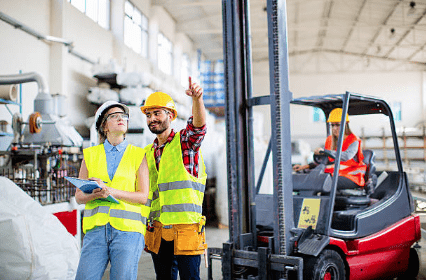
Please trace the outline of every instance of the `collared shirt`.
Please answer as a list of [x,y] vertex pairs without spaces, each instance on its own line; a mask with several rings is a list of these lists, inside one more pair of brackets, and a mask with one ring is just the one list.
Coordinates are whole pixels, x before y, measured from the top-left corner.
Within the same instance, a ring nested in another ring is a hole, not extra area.
[[106,156],[107,165],[107,169],[110,180],[112,180],[114,176],[116,171],[125,151],[128,144],[127,140],[125,140],[119,144],[115,146],[111,145],[108,140],[105,140],[104,145],[105,152]]
[[[196,177],[198,176],[198,167],[199,149],[206,133],[206,125],[198,128],[193,126],[193,117],[189,117],[186,128],[180,131],[181,140],[182,156],[184,165],[187,171],[192,175]],[[172,141],[176,133],[172,130],[170,134],[165,143],[158,147],[158,138],[155,139],[153,145],[157,169],[158,170],[159,165],[164,148],[166,144]]]

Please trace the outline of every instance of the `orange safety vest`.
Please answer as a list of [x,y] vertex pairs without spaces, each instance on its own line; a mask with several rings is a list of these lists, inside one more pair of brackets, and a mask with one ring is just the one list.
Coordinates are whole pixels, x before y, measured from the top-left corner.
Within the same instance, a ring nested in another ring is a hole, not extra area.
[[[362,187],[366,184],[364,178],[366,171],[367,167],[363,161],[364,157],[362,152],[361,143],[360,139],[353,134],[349,134],[351,135],[346,136],[343,142],[342,151],[346,151],[350,145],[356,141],[358,141],[358,150],[356,156],[357,161],[352,158],[347,161],[340,161],[339,176],[343,176],[351,180]],[[325,150],[332,150],[332,137],[331,135],[327,137],[325,144]],[[334,174],[334,166],[332,167],[327,167],[324,172]],[[330,162],[334,162],[334,159],[329,158]]]

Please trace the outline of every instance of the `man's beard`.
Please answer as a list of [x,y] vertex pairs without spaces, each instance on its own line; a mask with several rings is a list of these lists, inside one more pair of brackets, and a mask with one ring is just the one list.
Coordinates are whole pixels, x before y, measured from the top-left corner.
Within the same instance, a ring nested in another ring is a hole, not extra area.
[[[153,122],[150,123],[148,127],[151,132],[158,135],[159,134],[163,133],[168,127],[167,120],[166,120],[162,122],[157,121]],[[156,128],[152,128],[151,125],[153,124],[157,124],[157,126]]]

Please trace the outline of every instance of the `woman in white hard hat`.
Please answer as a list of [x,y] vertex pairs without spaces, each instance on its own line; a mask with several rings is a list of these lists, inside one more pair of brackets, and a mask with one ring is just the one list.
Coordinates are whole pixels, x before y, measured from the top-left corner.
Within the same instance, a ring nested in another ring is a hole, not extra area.
[[[100,145],[84,149],[84,158],[81,165],[79,178],[96,181],[102,187],[89,194],[83,192],[77,188],[75,195],[77,203],[85,205],[83,224],[84,240],[79,264],[76,279],[101,279],[109,261],[111,263],[110,274],[112,279],[137,279],[138,262],[145,243],[146,222],[149,211],[149,205],[145,206],[148,200],[149,184],[149,173],[144,150],[127,143],[125,137],[128,127],[129,111],[126,105],[113,101],[108,101],[98,109],[95,116],[96,128],[102,141]],[[115,198],[119,203],[111,202],[109,196]]]
[[[349,119],[346,113],[346,124],[342,149],[338,183],[337,188],[340,189],[352,189],[364,187],[365,183],[364,177],[366,172],[366,166],[363,161],[364,157],[362,151],[361,144],[361,140],[353,133],[349,127]],[[337,148],[337,142],[340,131],[340,123],[342,116],[342,108],[336,108],[331,111],[327,121],[331,127],[331,134],[327,137],[324,148],[317,148],[314,152],[315,155],[320,155],[324,149],[329,153],[335,156]],[[293,170],[297,171],[301,171],[305,169],[311,169],[317,166],[315,163],[304,165],[297,165],[293,166]],[[329,161],[333,163],[325,168],[324,172],[334,174],[334,160],[329,157]]]

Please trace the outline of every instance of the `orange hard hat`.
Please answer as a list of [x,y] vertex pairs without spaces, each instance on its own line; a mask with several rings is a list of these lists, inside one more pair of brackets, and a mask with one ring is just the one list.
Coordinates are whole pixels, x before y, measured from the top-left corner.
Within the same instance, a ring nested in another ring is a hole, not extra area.
[[140,107],[141,111],[145,114],[147,109],[156,108],[165,108],[173,112],[173,120],[177,117],[177,113],[175,104],[173,100],[168,94],[161,92],[155,92],[148,96],[148,97],[145,101],[143,106]]
[[[342,114],[342,108],[334,108],[330,113],[328,118],[327,123],[339,123],[341,122]],[[346,122],[348,123],[349,121],[348,114],[346,114]]]

